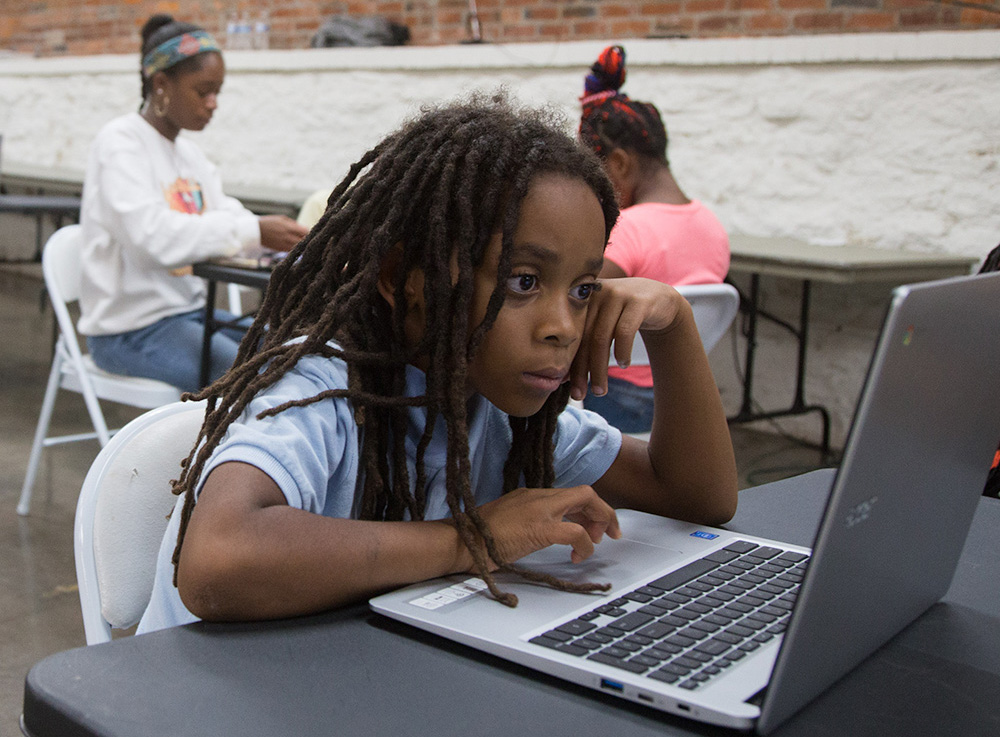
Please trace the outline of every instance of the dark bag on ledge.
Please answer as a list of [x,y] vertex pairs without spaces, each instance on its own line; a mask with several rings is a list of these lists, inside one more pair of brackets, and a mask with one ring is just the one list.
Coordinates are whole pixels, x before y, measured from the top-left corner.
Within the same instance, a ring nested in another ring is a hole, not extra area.
[[311,40],[311,46],[315,48],[326,47],[363,47],[404,45],[411,37],[407,26],[377,15],[363,16],[353,16],[339,15],[328,18],[320,27]]

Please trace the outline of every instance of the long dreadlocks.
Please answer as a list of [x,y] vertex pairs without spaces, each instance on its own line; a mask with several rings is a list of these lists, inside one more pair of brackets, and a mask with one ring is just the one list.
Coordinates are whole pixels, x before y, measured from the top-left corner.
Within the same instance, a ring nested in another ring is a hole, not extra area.
[[[439,416],[447,428],[446,494],[458,532],[494,597],[513,606],[517,597],[498,590],[489,571],[489,558],[501,569],[570,589],[575,585],[513,567],[501,557],[471,493],[468,440],[466,379],[469,363],[503,305],[514,234],[522,202],[534,178],[545,172],[582,178],[597,195],[605,215],[605,241],[618,215],[614,194],[597,158],[561,131],[551,113],[517,108],[502,93],[427,110],[364,155],[332,193],[322,219],[273,272],[258,315],[243,341],[233,368],[216,382],[190,398],[208,400],[205,422],[173,490],[185,497],[173,561],[176,568],[203,467],[229,427],[256,394],[277,381],[306,354],[342,358],[348,366],[348,388],[291,401],[261,413],[260,418],[336,396],[351,400],[359,427],[360,472],[363,478],[359,518],[373,520],[423,519],[427,482],[423,458]],[[519,486],[550,487],[554,481],[553,440],[557,417],[569,399],[566,385],[531,418],[510,418],[513,441],[504,469],[504,493]],[[474,270],[482,262],[490,240],[498,230],[503,236],[496,283],[481,324],[469,325]],[[410,346],[404,336],[406,276],[415,267],[425,276],[426,329],[418,345]],[[413,484],[408,475],[405,446],[408,406],[426,406],[427,420],[417,451]],[[419,356],[427,367],[425,396],[404,397],[405,366]],[[379,273],[389,254],[400,259],[394,277],[395,310],[378,293]]]

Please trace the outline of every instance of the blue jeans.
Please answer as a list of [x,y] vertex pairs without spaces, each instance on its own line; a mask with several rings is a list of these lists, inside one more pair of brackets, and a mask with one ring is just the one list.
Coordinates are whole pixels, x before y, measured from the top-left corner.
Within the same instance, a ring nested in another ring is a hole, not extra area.
[[[165,318],[147,327],[119,334],[87,337],[87,347],[96,365],[109,372],[131,376],[157,379],[178,387],[183,391],[198,391],[201,387],[200,372],[204,324],[204,309],[193,311]],[[218,379],[231,367],[236,357],[239,343],[250,323],[249,318],[240,322],[241,328],[221,328],[212,334],[211,343],[210,382]],[[215,309],[214,316],[216,321],[233,321],[238,318],[225,310]]]
[[588,393],[583,403],[585,408],[601,415],[613,426],[625,433],[642,433],[651,431],[653,415],[653,388],[640,387],[621,379],[608,377],[608,393],[600,397]]

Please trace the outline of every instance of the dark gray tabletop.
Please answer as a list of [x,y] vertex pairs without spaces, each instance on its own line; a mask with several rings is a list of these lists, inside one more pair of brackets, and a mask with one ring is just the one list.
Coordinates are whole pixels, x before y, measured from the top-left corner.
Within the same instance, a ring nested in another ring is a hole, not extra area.
[[0,212],[12,212],[24,214],[50,214],[55,215],[78,216],[81,204],[81,198],[69,196],[0,194]]
[[[205,735],[277,736],[338,735],[534,735],[578,737],[589,735],[733,735],[732,731],[702,726],[559,681],[371,613],[364,605],[318,616],[254,625],[192,625],[55,654],[35,665],[25,679],[24,730],[33,737]],[[1000,500],[982,500],[956,577],[945,599],[777,731],[776,735],[1000,735],[1000,559]],[[742,492],[739,512],[728,528],[811,545],[833,473],[821,471]]]
[[248,266],[238,266],[206,261],[193,264],[193,274],[212,282],[221,282],[234,283],[244,286],[256,288],[263,290],[267,287],[271,271],[264,268],[252,268]]
[[901,284],[970,274],[980,260],[976,257],[959,255],[876,248],[845,244],[836,246],[820,245],[786,237],[754,236],[734,232],[730,237],[731,255],[730,272],[753,273],[841,284],[870,283],[890,283]]

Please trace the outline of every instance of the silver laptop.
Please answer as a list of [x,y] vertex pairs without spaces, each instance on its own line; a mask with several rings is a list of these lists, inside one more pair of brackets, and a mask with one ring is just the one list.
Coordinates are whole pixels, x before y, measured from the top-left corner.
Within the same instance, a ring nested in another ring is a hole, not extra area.
[[767,733],[832,684],[943,596],[955,570],[1000,434],[1000,274],[986,274],[896,288],[813,549],[625,510],[618,512],[624,538],[603,541],[589,560],[573,566],[565,549],[556,546],[524,558],[520,563],[570,580],[612,582],[612,591],[599,595],[561,592],[513,578],[500,578],[501,586],[519,596],[519,606],[512,610],[494,601],[477,578],[457,576],[433,580],[374,598],[369,603],[376,612],[560,678],[660,710],[709,723]]

